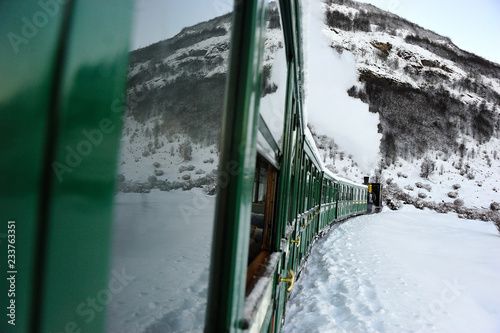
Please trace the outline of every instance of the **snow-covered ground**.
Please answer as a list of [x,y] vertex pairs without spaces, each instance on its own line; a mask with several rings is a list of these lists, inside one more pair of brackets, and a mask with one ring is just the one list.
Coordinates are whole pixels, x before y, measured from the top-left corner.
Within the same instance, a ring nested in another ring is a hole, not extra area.
[[194,189],[190,191],[179,190],[167,192],[153,190],[148,194],[134,193],[118,193],[115,199],[115,215],[112,268],[134,278],[124,289],[113,295],[112,301],[108,306],[108,333],[202,332],[204,323],[209,273],[209,261],[211,248],[215,197],[204,195],[201,189]]
[[440,214],[427,210],[422,211],[406,206],[402,211],[392,212],[385,209],[383,213],[351,219],[331,231],[315,245],[288,302],[284,332],[493,332],[500,332],[500,251],[500,237],[492,223],[460,219],[454,214]]
[[[500,237],[492,223],[460,219],[454,214],[438,214],[427,210],[421,211],[406,206],[402,211],[392,212],[386,209],[380,214],[353,218],[333,229],[314,245],[311,255],[292,292],[287,308],[285,332],[500,332]],[[204,324],[215,197],[205,196],[200,188],[189,191],[178,190],[169,192],[154,190],[147,194],[133,193],[117,193],[112,268],[134,278],[124,289],[114,295],[108,307],[108,333],[202,332]]]
[[[462,158],[456,155],[447,156],[441,152],[432,151],[427,154],[435,163],[435,171],[426,179],[420,177],[421,166],[423,159],[407,161],[401,159],[393,165],[383,171],[383,175],[386,180],[390,178],[403,190],[414,197],[425,194],[424,201],[443,202],[454,202],[457,198],[463,200],[463,206],[471,208],[484,208],[489,209],[492,202],[498,202],[500,198],[500,160],[495,151],[500,144],[500,140],[493,138],[488,143],[476,146],[473,140],[466,143],[468,154]],[[415,186],[418,182],[431,187],[430,191]],[[469,157],[474,150],[474,158]]]
[[[452,203],[457,199],[463,200],[463,207],[489,209],[491,202],[500,202],[500,155],[498,151],[500,140],[493,137],[489,142],[480,144],[471,138],[464,141],[464,154],[463,159],[458,155],[444,153],[440,151],[429,151],[427,155],[435,164],[435,169],[426,180],[420,176],[422,162],[425,158],[405,160],[400,157],[391,165],[382,169],[382,180],[386,181],[390,179],[404,191],[415,198],[419,196],[424,201],[439,203],[443,202]],[[355,156],[342,152],[330,137],[315,135],[321,160],[325,166],[340,176],[356,182],[362,182],[362,177],[370,175],[359,167]],[[420,183],[428,189],[417,187],[416,183]]]

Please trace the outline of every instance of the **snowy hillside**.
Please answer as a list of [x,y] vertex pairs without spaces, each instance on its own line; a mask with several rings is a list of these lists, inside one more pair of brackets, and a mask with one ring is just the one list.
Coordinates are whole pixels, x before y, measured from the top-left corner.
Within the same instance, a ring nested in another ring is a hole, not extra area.
[[[118,183],[118,190],[124,192],[147,192],[155,188],[167,191],[180,188],[187,190],[202,186],[207,194],[215,194],[215,188],[221,130],[222,114],[229,52],[231,13],[184,29],[174,37],[131,52],[130,57],[130,69],[128,74],[127,105],[123,125]],[[276,90],[276,84],[271,82],[272,68],[276,58],[284,48],[276,2],[268,4],[270,9],[263,61],[264,69],[264,95]]]
[[383,135],[380,150],[389,166],[399,157],[409,160],[413,157],[421,158],[430,150],[439,150],[447,154],[458,154],[462,142],[471,142],[482,144],[500,136],[500,65],[491,62],[457,48],[450,40],[373,6],[348,0],[329,0],[323,6],[326,18],[323,33],[331,47],[338,53],[347,52],[354,54],[360,83],[349,88],[349,94],[369,104],[371,112],[379,114],[380,124],[379,129]]
[[[345,74],[345,68],[351,65],[346,54],[354,57],[357,82],[347,89],[347,94],[367,104],[369,109],[365,116],[378,115],[378,125],[361,124],[359,119],[352,125],[346,110],[346,102],[337,96],[331,107],[333,99],[313,96],[322,102],[315,105],[326,105],[332,122],[346,123],[343,127],[325,132],[326,125],[320,121],[310,122],[319,149],[326,167],[344,177],[359,182],[363,176],[371,175],[373,181],[382,181],[386,186],[385,194],[391,207],[398,210],[404,202],[420,207],[428,207],[443,212],[450,211],[457,212],[462,217],[499,221],[500,157],[500,66],[459,49],[448,39],[373,6],[348,0],[329,0],[321,3],[321,11],[326,24],[319,27],[314,21],[310,23],[311,29],[321,30],[322,42],[330,46],[330,63],[335,64],[339,74]],[[366,137],[362,145],[367,156],[375,149],[380,152],[379,161],[372,163],[370,172],[359,157],[360,143],[345,143],[344,135],[362,138]],[[374,148],[375,140],[372,131],[378,131],[382,136],[379,147]],[[320,78],[324,85],[333,86],[332,80]],[[307,50],[316,53],[323,51],[318,47]],[[428,174],[422,175],[423,166],[428,166]],[[309,107],[308,113],[315,115],[316,109]],[[325,120],[328,113],[320,113]],[[317,84],[314,89],[324,89]]]
[[[480,216],[485,210],[489,211],[493,203],[500,201],[500,158],[496,155],[500,140],[495,138],[487,143],[475,146],[473,142],[464,142],[463,156],[451,154],[447,155],[440,151],[428,151],[425,158],[412,158],[408,161],[399,157],[392,165],[388,166],[381,160],[371,175],[373,181],[378,180],[385,184],[386,189],[385,193],[387,204],[402,200],[420,207],[434,208],[431,206],[444,203],[452,206],[446,211],[455,211],[468,208],[477,211],[473,216],[463,213],[462,217],[491,220],[495,214],[497,221],[499,217],[495,212],[487,216]],[[368,175],[359,167],[355,157],[340,148],[333,139],[325,135],[317,135],[313,130],[314,138],[324,165],[332,172],[355,182],[362,182],[364,176]],[[433,169],[427,178],[422,177],[422,164],[426,164],[426,157],[433,163]],[[406,194],[415,200],[408,200],[402,193]],[[396,207],[389,205],[395,209],[400,209],[401,205]],[[400,192],[396,197],[394,191]]]

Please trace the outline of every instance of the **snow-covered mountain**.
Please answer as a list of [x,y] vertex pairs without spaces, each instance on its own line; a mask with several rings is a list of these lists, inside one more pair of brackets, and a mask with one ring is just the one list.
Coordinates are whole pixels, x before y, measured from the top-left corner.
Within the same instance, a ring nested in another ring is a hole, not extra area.
[[[449,39],[373,6],[349,0],[328,0],[323,3],[324,23],[323,33],[334,53],[350,52],[354,55],[359,82],[348,90],[348,94],[368,104],[370,112],[378,114],[380,120],[378,131],[383,135],[380,146],[381,162],[373,167],[373,174],[388,181],[400,199],[406,195],[421,203],[444,204],[489,210],[491,204],[497,200],[500,183],[500,66],[456,47]],[[122,142],[120,187],[122,191],[147,191],[154,187],[162,189],[204,187],[213,194],[220,135],[222,109],[228,57],[231,15],[227,14],[182,30],[173,38],[131,52],[128,82],[128,100]],[[349,151],[341,151],[335,143],[335,137],[315,136],[316,141],[326,167],[344,177],[359,181],[363,175]],[[283,47],[278,38],[280,26],[274,2],[271,6],[264,59],[264,94],[274,86],[269,81],[272,63],[278,50]],[[421,170],[424,160],[431,164],[430,174],[422,179]],[[416,183],[420,183],[433,190],[421,190]]]
[[[194,187],[203,187],[206,193],[214,194],[217,168],[225,87],[229,52],[231,13],[183,29],[174,37],[131,52],[128,77],[127,101],[122,134],[118,190],[126,192],[147,192],[154,188],[168,190],[180,188],[188,190]],[[279,37],[281,28],[276,3],[272,1],[269,5],[267,36],[264,58],[264,85],[263,96],[276,91],[276,85],[271,80],[271,68],[278,51],[284,47]]]
[[119,190],[127,192],[147,192],[153,188],[168,190],[180,188],[187,189],[204,186],[206,191],[213,194],[215,183],[222,116],[222,111],[229,50],[229,32],[231,21],[231,15],[227,14],[184,29],[174,37],[131,52],[128,77],[127,102],[121,145]]
[[[388,183],[386,194],[394,209],[404,202],[443,211],[455,211],[465,217],[482,215],[481,219],[499,218],[496,213],[500,180],[500,65],[496,64],[458,48],[449,39],[371,5],[348,0],[326,0],[323,5],[325,24],[322,33],[335,53],[349,52],[354,55],[359,82],[347,91],[350,96],[358,98],[369,105],[369,111],[378,114],[380,121],[378,129],[382,136],[380,147],[381,160],[372,173],[373,177]],[[347,151],[340,152],[333,138],[315,135],[316,142],[323,156],[324,164],[345,177],[360,181],[358,166]],[[423,167],[428,166],[428,175],[422,172]]]
[[[500,120],[500,66],[458,48],[447,38],[420,27],[397,16],[370,5],[348,0],[329,0],[325,5],[327,27],[325,32],[333,48],[338,52],[348,51],[354,54],[361,84],[349,90],[350,95],[359,98],[370,105],[370,111],[379,114],[382,134],[381,152],[389,165],[398,157],[409,159],[423,156],[431,149],[437,149],[449,154],[458,154],[462,145],[473,142],[481,144],[499,138]],[[472,145],[465,148],[471,153]]]

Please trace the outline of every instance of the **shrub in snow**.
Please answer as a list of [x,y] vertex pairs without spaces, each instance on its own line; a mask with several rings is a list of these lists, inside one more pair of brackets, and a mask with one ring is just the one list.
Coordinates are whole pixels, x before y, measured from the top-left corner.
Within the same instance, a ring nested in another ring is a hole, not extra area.
[[386,181],[387,184],[392,184],[393,182],[393,178],[388,178]]
[[403,188],[410,191],[411,191],[415,190],[414,189],[411,185],[407,185]]
[[153,165],[155,168],[158,168],[162,165],[158,162],[154,162]]
[[121,192],[128,193],[149,193],[151,188],[152,187],[150,183],[139,183],[129,182],[125,182],[120,184],[119,189]]
[[194,187],[192,182],[188,181],[186,182],[184,182],[181,187],[183,191],[191,190]]
[[148,177],[148,181],[153,187],[156,184],[157,180],[158,179],[154,176],[150,176]]
[[471,171],[470,170],[467,174],[467,178],[470,180],[476,179],[475,178],[475,176],[473,172]]
[[397,175],[398,177],[403,178],[408,178],[408,175],[405,174],[401,172],[398,172]]
[[440,213],[447,213],[453,211],[456,206],[454,206],[450,203],[441,203],[439,204],[434,204],[434,207],[436,208],[428,208],[433,209],[437,212]]
[[196,168],[195,167],[194,165],[191,165],[187,166],[181,166],[179,169],[179,173],[181,173],[185,171],[192,171]]
[[415,207],[419,209],[423,209],[425,206],[425,205],[424,201],[420,200],[416,200],[414,204]]
[[159,169],[155,169],[154,171],[154,175],[156,176],[160,176],[164,175],[164,171]]
[[183,175],[182,178],[184,180],[190,180],[191,178],[191,176],[187,174],[185,175]]
[[419,192],[418,195],[419,198],[424,199],[428,196],[424,193],[422,192]]
[[392,198],[387,198],[385,201],[386,206],[392,210],[398,210],[402,208],[403,207],[403,203],[399,200]]
[[458,207],[463,206],[464,204],[464,200],[463,200],[459,198],[459,199],[454,200],[453,204]]
[[421,188],[425,189],[430,192],[432,191],[432,188],[430,184],[422,184],[421,182],[418,182],[414,184],[417,188]]
[[182,184],[178,182],[170,182],[166,180],[167,181],[158,181],[157,183],[157,187],[162,191],[168,191],[177,189],[182,187]]
[[458,193],[456,192],[450,192],[446,195],[448,195],[448,197],[453,198],[453,199],[458,197]]
[[203,163],[211,163],[211,165],[214,161],[214,159],[212,158],[207,159],[203,160]]
[[195,172],[195,173],[199,175],[202,174],[206,173],[205,172],[204,170],[200,169]]
[[213,184],[205,185],[203,188],[203,192],[208,195],[215,195],[216,193],[216,185],[215,183]]
[[454,190],[457,190],[461,188],[461,185],[459,184],[455,184],[452,186]]
[[492,202],[490,205],[490,209],[494,211],[499,211],[500,209],[500,203],[498,202]]

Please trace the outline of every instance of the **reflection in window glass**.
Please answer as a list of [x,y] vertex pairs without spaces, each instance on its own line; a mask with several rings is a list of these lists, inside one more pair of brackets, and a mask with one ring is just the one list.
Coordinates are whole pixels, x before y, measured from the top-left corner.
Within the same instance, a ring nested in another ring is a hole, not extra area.
[[[223,105],[229,48],[231,16],[229,6],[221,6],[221,1],[194,0],[190,1],[138,1],[135,28],[128,75],[127,100],[122,133],[113,232],[112,262],[110,276],[125,276],[114,286],[113,297],[108,306],[108,332],[117,333],[191,331],[203,331],[208,284],[216,183]],[[198,9],[193,11],[194,2]]]
[[284,128],[284,118],[287,76],[287,65],[284,44],[284,37],[281,25],[281,18],[277,1],[269,1],[267,11],[267,24],[265,36],[265,43],[263,61],[264,62],[262,95],[260,103],[260,112],[264,120],[279,148],[282,149],[282,139]]

